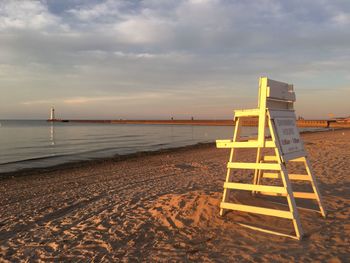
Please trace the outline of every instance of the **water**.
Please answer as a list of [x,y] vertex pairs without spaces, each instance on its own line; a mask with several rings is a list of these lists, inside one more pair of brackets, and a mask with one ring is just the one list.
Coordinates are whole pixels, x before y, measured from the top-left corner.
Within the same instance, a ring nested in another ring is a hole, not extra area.
[[[164,125],[116,124],[70,123],[51,123],[44,121],[36,121],[0,120],[0,173],[22,170],[28,168],[33,168],[46,167],[69,162],[84,160],[89,160],[99,158],[111,157],[117,154],[121,155],[144,151],[151,151],[209,142],[213,142],[217,139],[227,139],[232,137],[233,127],[219,126]],[[252,127],[244,127],[244,133],[248,136],[256,133],[256,128]]]

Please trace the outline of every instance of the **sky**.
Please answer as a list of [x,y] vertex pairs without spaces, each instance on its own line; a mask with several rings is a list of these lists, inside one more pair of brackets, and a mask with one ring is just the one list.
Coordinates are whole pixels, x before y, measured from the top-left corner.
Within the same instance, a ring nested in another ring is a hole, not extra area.
[[233,109],[257,107],[258,77],[263,76],[294,84],[297,98],[295,106],[297,114],[309,119],[328,118],[330,113],[336,116],[350,116],[350,0],[269,0],[253,1],[221,0],[147,0],[143,1],[93,0],[0,0],[0,119],[48,119],[50,107],[55,106],[57,118],[114,119],[190,119],[232,119]]

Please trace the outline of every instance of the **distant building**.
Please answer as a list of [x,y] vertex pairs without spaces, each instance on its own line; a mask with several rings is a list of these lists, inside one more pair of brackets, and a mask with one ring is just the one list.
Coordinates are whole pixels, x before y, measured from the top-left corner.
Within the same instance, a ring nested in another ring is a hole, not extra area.
[[338,117],[334,118],[337,123],[350,123],[350,116],[346,117]]
[[51,107],[50,114],[50,120],[55,120],[55,111],[54,107]]

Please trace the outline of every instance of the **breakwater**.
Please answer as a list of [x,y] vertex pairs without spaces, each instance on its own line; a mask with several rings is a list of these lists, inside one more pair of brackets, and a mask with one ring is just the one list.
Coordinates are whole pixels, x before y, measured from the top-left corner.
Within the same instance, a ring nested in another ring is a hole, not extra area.
[[[144,124],[167,125],[191,125],[214,126],[234,126],[234,120],[95,120],[73,119],[72,120],[66,119],[55,119],[53,120],[47,120],[50,122],[61,122],[84,123],[99,123],[122,124]],[[333,120],[297,120],[297,126],[300,127],[330,128],[350,128],[350,122],[337,122]],[[251,118],[243,121],[243,126],[257,126],[259,120]]]

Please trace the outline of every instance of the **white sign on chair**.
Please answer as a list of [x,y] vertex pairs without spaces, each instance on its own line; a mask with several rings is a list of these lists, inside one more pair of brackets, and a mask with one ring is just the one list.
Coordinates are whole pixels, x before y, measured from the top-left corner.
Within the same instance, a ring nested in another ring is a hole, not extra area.
[[303,153],[304,149],[303,144],[299,134],[298,128],[297,128],[295,119],[293,118],[275,118],[274,121],[281,148],[282,152],[283,155],[302,151]]

